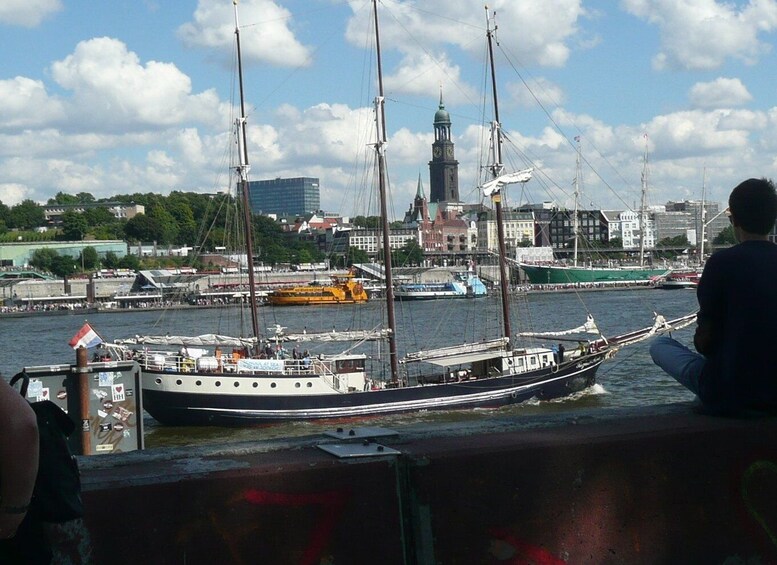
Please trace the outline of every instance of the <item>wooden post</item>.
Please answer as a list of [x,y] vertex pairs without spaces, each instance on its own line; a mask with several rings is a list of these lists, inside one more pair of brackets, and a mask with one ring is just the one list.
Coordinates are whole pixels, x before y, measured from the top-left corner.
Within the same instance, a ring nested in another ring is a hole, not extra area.
[[81,423],[81,439],[80,446],[82,455],[91,455],[91,434],[89,414],[89,383],[88,360],[88,352],[86,348],[82,346],[76,350],[76,366],[77,386],[79,401],[79,407],[78,418]]

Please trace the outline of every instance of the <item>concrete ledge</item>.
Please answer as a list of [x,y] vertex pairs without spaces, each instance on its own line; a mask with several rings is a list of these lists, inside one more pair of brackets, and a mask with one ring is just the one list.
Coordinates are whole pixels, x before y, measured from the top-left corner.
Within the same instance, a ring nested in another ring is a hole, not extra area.
[[282,441],[189,449],[164,449],[81,459],[86,513],[84,520],[57,528],[56,557],[63,563],[425,563],[460,564],[489,563],[765,563],[777,560],[777,418],[722,419],[696,414],[687,404],[641,409],[600,410],[522,419],[493,417],[478,423],[402,428],[398,437],[379,441],[402,452],[398,457],[337,459],[314,446],[331,440],[319,436]]

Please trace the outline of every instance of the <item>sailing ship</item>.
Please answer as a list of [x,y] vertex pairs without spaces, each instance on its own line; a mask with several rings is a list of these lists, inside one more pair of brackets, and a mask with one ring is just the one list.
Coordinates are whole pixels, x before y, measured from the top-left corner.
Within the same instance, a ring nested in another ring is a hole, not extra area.
[[640,237],[639,264],[608,267],[590,265],[586,266],[578,266],[578,245],[580,240],[578,207],[580,190],[581,166],[580,139],[578,136],[575,180],[574,185],[573,238],[574,247],[572,265],[540,264],[520,263],[520,267],[531,284],[552,285],[566,285],[610,283],[648,283],[657,281],[668,273],[668,269],[651,267],[644,264],[645,252],[645,238],[647,219],[646,197],[648,186],[648,156],[647,143],[645,149],[641,179],[642,191],[642,200],[640,210]]
[[331,283],[326,285],[312,284],[277,289],[268,293],[267,301],[270,305],[279,306],[319,305],[352,304],[366,302],[369,296],[361,281],[356,279],[355,274],[350,272],[342,275],[332,275]]
[[[532,399],[561,398],[594,384],[597,368],[622,346],[691,322],[695,314],[669,322],[662,320],[639,331],[609,339],[603,338],[592,318],[580,327],[562,333],[581,345],[565,353],[542,346],[520,347],[514,345],[510,319],[507,264],[502,223],[502,193],[509,184],[528,182],[532,171],[505,172],[501,157],[502,136],[498,110],[491,21],[487,15],[487,33],[495,116],[491,127],[493,163],[489,168],[490,179],[481,187],[495,207],[498,231],[502,334],[499,338],[407,353],[399,358],[387,206],[386,129],[377,0],[373,0],[378,92],[375,102],[376,139],[374,146],[381,217],[387,327],[356,332],[290,333],[278,324],[264,337],[259,331],[252,280],[250,299],[253,335],[239,338],[213,334],[198,336],[141,336],[116,343],[116,347],[134,348],[134,357],[140,365],[144,408],[160,423],[178,425],[240,425],[271,421],[366,416],[423,410],[502,406]],[[316,340],[376,340],[387,345],[388,356],[377,359],[350,349],[341,354],[285,357],[282,352],[284,343]],[[242,162],[236,167],[246,219],[250,219],[247,204],[247,157],[237,1],[233,0],[242,114],[236,122]],[[246,231],[248,261],[252,261],[250,230]],[[413,375],[410,369],[421,365],[430,369]],[[371,362],[384,362],[383,369],[371,369]],[[545,340],[546,334],[520,334]],[[167,346],[157,352],[148,348],[156,345]],[[580,337],[583,332],[596,335],[592,338]]]

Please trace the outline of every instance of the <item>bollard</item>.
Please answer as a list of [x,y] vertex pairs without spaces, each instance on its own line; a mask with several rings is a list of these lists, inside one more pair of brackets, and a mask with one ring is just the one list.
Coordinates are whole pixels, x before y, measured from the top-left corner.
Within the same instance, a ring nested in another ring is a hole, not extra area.
[[80,454],[85,455],[91,455],[91,434],[89,414],[89,381],[88,358],[88,352],[86,348],[82,346],[76,350],[76,368],[79,412],[78,417],[81,423],[81,431]]

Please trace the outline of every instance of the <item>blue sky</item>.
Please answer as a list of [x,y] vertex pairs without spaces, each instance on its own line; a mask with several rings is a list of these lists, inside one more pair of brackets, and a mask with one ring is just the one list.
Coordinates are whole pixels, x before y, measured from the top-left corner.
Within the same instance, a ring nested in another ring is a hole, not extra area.
[[[777,66],[775,59],[777,0],[715,2],[711,0],[631,0],[596,2],[576,0],[496,0],[488,3],[496,12],[501,121],[516,149],[513,165],[537,167],[536,178],[509,195],[512,203],[550,200],[571,207],[575,160],[574,136],[581,137],[583,205],[607,209],[638,207],[645,141],[649,148],[648,204],[700,198],[704,177],[708,199],[724,203],[733,185],[750,176],[777,177]],[[229,183],[227,159],[233,82],[233,13],[231,0],[114,0],[106,3],[77,0],[3,0],[0,10],[0,32],[4,39],[0,67],[0,199],[9,206],[28,198],[42,203],[58,192],[90,192],[97,197],[136,192],[215,191]],[[319,176],[323,209],[358,214],[361,153],[374,134],[369,130],[375,88],[369,0],[242,0],[239,5],[248,103],[252,180],[285,176]],[[382,0],[380,11],[389,140],[388,153],[394,213],[401,214],[412,201],[419,173],[427,191],[433,119],[441,89],[452,118],[462,200],[477,203],[482,133],[485,32],[483,3],[460,0]]]

